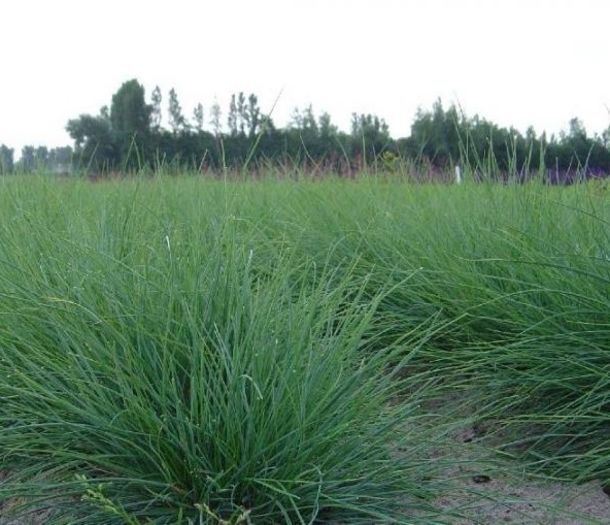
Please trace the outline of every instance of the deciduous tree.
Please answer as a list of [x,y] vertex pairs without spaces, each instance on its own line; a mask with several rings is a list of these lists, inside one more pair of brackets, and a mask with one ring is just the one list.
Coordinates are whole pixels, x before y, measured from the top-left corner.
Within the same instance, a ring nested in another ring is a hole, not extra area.
[[178,99],[177,93],[173,87],[169,93],[169,104],[168,108],[169,114],[169,123],[172,130],[175,134],[179,132],[187,130],[187,125],[186,120],[182,113],[182,109]]
[[162,111],[161,107],[162,99],[162,93],[160,88],[157,85],[152,92],[151,98],[152,104],[151,123],[154,130],[159,130],[161,126],[162,120]]
[[220,106],[215,98],[213,105],[212,104],[210,111],[210,122],[214,135],[218,137],[221,134],[222,128],[221,120],[222,114]]
[[118,91],[113,96],[110,111],[110,122],[114,131],[133,137],[138,137],[142,138],[147,136],[149,132],[152,107],[145,102],[145,92],[144,88],[135,78],[122,84]]
[[193,113],[193,117],[195,124],[195,129],[199,132],[203,131],[204,121],[204,112],[203,105],[199,102],[195,108],[194,107]]
[[7,174],[12,172],[14,167],[14,150],[3,144],[0,144],[0,174]]

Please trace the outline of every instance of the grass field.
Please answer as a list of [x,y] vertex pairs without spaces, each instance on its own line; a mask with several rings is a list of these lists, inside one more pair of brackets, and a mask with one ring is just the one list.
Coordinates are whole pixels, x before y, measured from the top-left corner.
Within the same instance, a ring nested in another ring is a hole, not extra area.
[[187,175],[97,182],[37,177],[0,179],[0,471],[0,509],[7,514],[49,509],[48,523],[118,524],[281,523],[456,523],[464,509],[438,508],[437,498],[456,490],[458,478],[447,473],[465,461],[444,447],[457,428],[476,428],[474,439],[507,469],[548,481],[610,483],[610,186],[598,182],[564,187],[508,184],[414,185],[387,177],[293,182],[289,180],[217,181]]

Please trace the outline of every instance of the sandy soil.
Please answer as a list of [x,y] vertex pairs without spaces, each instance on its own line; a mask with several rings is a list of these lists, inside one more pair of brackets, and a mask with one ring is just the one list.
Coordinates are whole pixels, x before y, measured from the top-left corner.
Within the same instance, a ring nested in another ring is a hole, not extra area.
[[505,523],[535,525],[549,525],[610,524],[610,501],[597,484],[591,483],[577,487],[556,483],[535,482],[521,479],[501,477],[486,483],[486,490],[470,481],[464,481],[464,493],[440,497],[434,504],[446,510],[461,510],[465,518],[458,518],[449,522],[457,525],[483,524],[488,525]]
[[444,471],[447,480],[454,483],[455,489],[444,494],[434,501],[435,506],[447,512],[455,512],[464,516],[447,519],[446,523],[453,525],[490,525],[507,523],[529,525],[610,525],[610,498],[602,489],[600,483],[594,482],[579,485],[536,478],[527,475],[524,468],[513,462],[502,460],[489,446],[490,440],[483,439],[485,430],[480,429],[465,417],[463,426],[456,426],[446,434],[446,443],[433,452],[433,456],[451,464]]
[[487,458],[489,451],[476,445],[463,444],[457,454],[452,456],[465,461],[461,465],[451,468],[447,474],[456,484],[456,490],[445,494],[434,501],[434,505],[446,511],[458,512],[465,517],[449,519],[448,523],[459,525],[489,525],[506,523],[530,525],[561,525],[610,524],[610,499],[603,491],[599,483],[595,482],[580,485],[529,478],[525,473],[517,471],[514,465],[494,465]]

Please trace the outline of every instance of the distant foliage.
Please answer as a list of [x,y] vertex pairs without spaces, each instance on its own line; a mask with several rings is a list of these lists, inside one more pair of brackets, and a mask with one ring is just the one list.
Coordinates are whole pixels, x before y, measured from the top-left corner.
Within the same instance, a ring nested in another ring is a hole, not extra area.
[[14,154],[14,150],[3,144],[0,144],[0,174],[5,174],[13,172]]
[[154,130],[159,130],[161,125],[162,119],[162,111],[161,107],[162,99],[162,93],[158,85],[153,90],[151,97],[152,106],[151,121],[152,126]]
[[610,173],[610,153],[609,144],[610,128],[601,136],[588,136],[582,122],[574,117],[570,122],[568,131],[549,138],[543,133],[538,137],[531,126],[524,135],[514,128],[503,128],[477,115],[469,118],[452,105],[446,111],[439,99],[429,111],[419,110],[412,126],[410,138],[397,140],[398,150],[403,157],[423,158],[439,168],[459,163],[482,175],[504,174],[524,177],[534,171],[543,172],[555,177],[565,177],[565,173],[579,173],[594,176]]
[[188,130],[187,122],[185,118],[182,113],[182,109],[180,104],[178,98],[176,91],[172,88],[169,93],[169,107],[168,105],[169,119],[170,127],[174,133],[177,133]]
[[112,103],[110,111],[110,120],[112,128],[115,132],[123,133],[133,136],[139,135],[144,136],[149,134],[151,126],[151,114],[153,110],[152,106],[147,104],[145,100],[145,91],[143,86],[139,84],[137,80],[134,79],[124,83],[112,98]]
[[[522,179],[535,174],[543,174],[551,182],[570,181],[579,176],[606,176],[610,171],[610,127],[600,135],[590,135],[577,117],[571,120],[566,131],[557,135],[537,134],[531,126],[524,134],[513,128],[505,128],[477,115],[469,117],[453,104],[446,109],[439,98],[430,109],[419,109],[412,124],[410,136],[397,139],[391,137],[387,123],[377,115],[352,113],[350,133],[339,130],[328,113],[316,114],[311,106],[294,109],[289,124],[283,128],[276,127],[271,117],[262,110],[255,94],[240,92],[232,95],[225,115],[215,99],[206,116],[202,102],[193,109],[191,120],[185,117],[175,89],[170,89],[167,101],[167,129],[163,126],[162,93],[158,85],[152,91],[150,104],[146,102],[145,89],[135,78],[124,83],[113,96],[110,107],[104,106],[98,116],[82,115],[68,122],[66,129],[74,141],[73,167],[90,172],[106,172],[156,168],[168,164],[181,168],[209,169],[254,167],[262,163],[297,167],[315,173],[330,170],[345,175],[370,168],[397,169],[403,164],[398,159],[426,165],[432,173],[446,173],[459,163],[468,176],[484,178],[512,177]],[[23,151],[19,167],[23,172],[50,165],[45,151],[28,145]],[[0,157],[2,174],[14,170],[12,151],[4,145]],[[387,153],[395,160],[389,163]]]
[[193,113],[193,118],[197,132],[201,132],[203,130],[204,122],[204,109],[202,104],[198,103],[196,107],[194,108]]

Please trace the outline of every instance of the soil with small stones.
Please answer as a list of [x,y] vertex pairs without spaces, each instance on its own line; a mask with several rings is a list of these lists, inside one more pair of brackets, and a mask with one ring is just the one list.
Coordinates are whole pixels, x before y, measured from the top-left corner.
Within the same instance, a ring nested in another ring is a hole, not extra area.
[[447,512],[454,512],[462,515],[446,522],[457,525],[489,525],[507,523],[529,525],[610,525],[610,499],[604,492],[600,483],[594,482],[579,485],[531,478],[512,464],[493,463],[492,453],[485,447],[473,442],[456,444],[446,457],[461,461],[458,465],[449,469],[446,474],[455,484],[455,490],[444,494],[434,501],[435,506]]
[[436,447],[431,456],[448,463],[444,475],[454,488],[443,493],[433,503],[438,509],[457,516],[440,522],[454,525],[491,525],[507,523],[526,525],[610,525],[610,498],[599,481],[582,484],[550,481],[528,475],[525,466],[500,458],[494,449],[494,444],[499,445],[505,437],[500,433],[490,439],[486,435],[490,430],[471,417],[476,411],[459,397],[451,397],[438,404],[438,400],[422,410],[438,411],[439,405],[444,405],[449,415],[441,416],[442,420],[464,421],[446,430],[444,443]]

